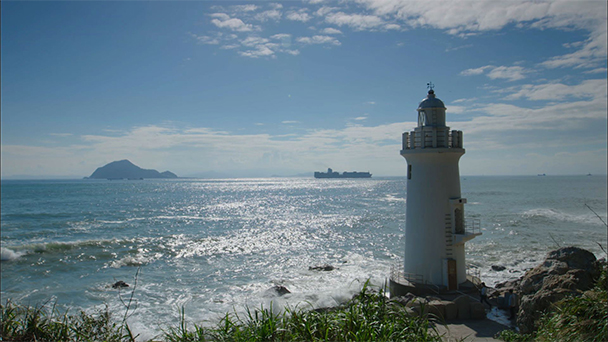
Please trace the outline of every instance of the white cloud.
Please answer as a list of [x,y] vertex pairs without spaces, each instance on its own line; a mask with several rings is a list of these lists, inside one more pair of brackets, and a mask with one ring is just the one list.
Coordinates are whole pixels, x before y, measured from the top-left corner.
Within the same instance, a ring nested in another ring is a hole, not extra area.
[[[412,27],[430,27],[444,29],[447,33],[465,37],[479,32],[502,29],[509,24],[517,24],[521,27],[544,29],[548,28],[569,30],[573,28],[587,30],[590,38],[583,44],[573,43],[571,47],[581,47],[578,51],[548,59],[542,65],[549,68],[569,67],[584,68],[598,67],[599,63],[605,63],[607,52],[606,17],[607,7],[606,1],[571,1],[567,0],[545,1],[512,0],[508,1],[487,0],[481,1],[457,0],[439,3],[434,1],[414,0],[358,0],[362,5],[379,17],[393,17]],[[373,28],[377,26],[370,25],[366,27],[362,25],[358,29]]]
[[282,33],[280,34],[276,34],[271,36],[270,38],[277,39],[282,39],[291,38],[291,36],[290,34]]
[[230,18],[227,14],[223,13],[215,13],[210,16],[215,17],[211,21],[214,25],[220,28],[227,28],[233,31],[242,32],[247,32],[252,31],[256,28],[250,24],[246,24],[241,20],[237,18]]
[[326,22],[340,26],[348,26],[356,30],[362,30],[373,29],[378,28],[386,24],[380,17],[373,15],[349,14],[342,12],[338,12],[336,13],[329,13],[325,18]]
[[231,6],[231,9],[235,10],[233,11],[244,12],[251,12],[257,10],[258,8],[256,5],[252,4],[248,4],[244,5],[235,5]]
[[318,16],[320,16],[322,17],[333,11],[338,10],[338,8],[334,7],[324,6],[320,8],[314,13]]
[[264,22],[268,20],[273,20],[277,21],[281,19],[282,15],[283,14],[279,11],[275,9],[271,10],[269,10],[262,12],[258,13],[253,17],[256,19],[260,21]]
[[300,123],[299,121],[287,120],[286,121],[282,121],[282,124],[295,124]]
[[202,35],[198,35],[191,33],[190,34],[198,43],[203,44],[216,45],[220,44],[220,41],[218,37],[213,37]]
[[341,44],[336,38],[328,36],[318,35],[314,35],[316,36],[308,37],[300,37],[295,40],[297,41],[304,44],[324,44],[339,45]]
[[527,84],[520,87],[520,90],[508,96],[507,99],[513,99],[526,98],[530,100],[563,100],[567,98],[605,98],[607,89],[607,83],[606,79],[594,79],[590,80],[586,80],[579,84],[575,85],[567,85],[560,83],[552,83],[536,85]]
[[602,67],[604,68],[598,68],[591,70],[586,71],[583,73],[587,74],[602,73],[606,73],[608,72],[608,68]]
[[369,117],[363,116],[359,117],[357,117],[352,120],[360,121],[365,120]]
[[321,33],[326,34],[342,34],[342,31],[339,30],[334,28],[328,27],[330,28],[326,28],[322,30],[321,29]]
[[519,80],[525,78],[525,74],[530,72],[530,71],[520,66],[497,66],[489,65],[477,68],[467,69],[461,72],[460,75],[467,76],[480,75],[487,72],[486,76],[492,79],[506,79],[509,81],[514,81]]
[[514,81],[519,80],[525,78],[524,74],[528,72],[527,70],[520,66],[513,66],[509,67],[505,66],[500,66],[492,69],[487,75],[490,79],[506,79],[510,81]]
[[477,68],[467,69],[461,72],[460,75],[466,76],[479,75],[484,73],[487,69],[492,68],[492,66],[488,66],[490,65],[486,66],[485,66]]
[[312,19],[312,17],[307,13],[305,9],[301,9],[303,10],[289,12],[286,16],[286,18],[293,21],[297,21],[306,22]]
[[51,136],[62,137],[69,137],[74,135],[71,133],[50,133]]
[[276,53],[275,52],[267,46],[263,45],[257,45],[255,49],[243,51],[239,51],[238,53],[242,56],[246,57],[255,58],[272,56]]

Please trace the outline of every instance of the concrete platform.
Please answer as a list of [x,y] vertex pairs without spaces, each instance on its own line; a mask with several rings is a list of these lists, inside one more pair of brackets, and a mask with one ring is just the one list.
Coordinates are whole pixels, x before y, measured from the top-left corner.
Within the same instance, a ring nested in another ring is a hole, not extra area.
[[501,331],[509,329],[509,327],[488,319],[484,319],[482,320],[458,320],[447,322],[446,326],[437,324],[435,327],[442,337],[442,340],[446,342],[457,342],[461,341],[466,342],[502,341],[498,339],[495,339],[494,336]]

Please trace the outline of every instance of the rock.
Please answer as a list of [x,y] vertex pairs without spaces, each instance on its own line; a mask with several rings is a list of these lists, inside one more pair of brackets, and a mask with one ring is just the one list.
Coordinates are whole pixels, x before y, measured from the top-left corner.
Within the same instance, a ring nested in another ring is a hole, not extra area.
[[497,271],[502,271],[506,269],[506,267],[501,265],[493,265],[491,266],[492,270]]
[[129,287],[129,285],[123,281],[118,281],[112,285],[112,288],[117,289]]
[[407,304],[416,298],[417,298],[414,294],[410,293],[409,293],[404,296],[400,296],[392,298],[391,297],[391,301],[396,302],[404,306],[407,306]]
[[486,318],[486,314],[485,309],[482,303],[478,302],[471,302],[470,305],[470,313],[471,319],[480,320],[480,319],[484,319]]
[[565,247],[554,251],[549,252],[546,259],[553,259],[561,261],[566,262],[569,268],[582,269],[586,270],[590,270],[595,266],[591,266],[595,263],[596,259],[594,254],[586,250],[576,247]]
[[524,274],[519,283],[519,291],[515,287],[514,292],[519,292],[520,297],[520,303],[517,320],[517,325],[522,333],[529,333],[535,331],[537,319],[545,312],[551,309],[552,304],[570,295],[580,295],[594,286],[594,282],[600,271],[595,257],[591,252],[575,247],[565,247],[548,253],[544,262]]
[[412,300],[406,304],[406,308],[410,308],[414,313],[418,315],[423,316],[428,314],[429,303],[427,299],[420,297],[416,297],[416,298]]
[[274,291],[280,296],[291,293],[287,288],[281,285],[276,285],[271,289]]
[[328,264],[324,264],[319,266],[309,267],[309,270],[322,271],[331,271],[335,269],[334,267]]

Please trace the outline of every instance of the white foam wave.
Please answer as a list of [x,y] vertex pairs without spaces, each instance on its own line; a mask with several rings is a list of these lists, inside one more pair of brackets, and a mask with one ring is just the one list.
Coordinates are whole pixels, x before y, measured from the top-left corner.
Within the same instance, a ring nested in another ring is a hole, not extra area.
[[[523,212],[522,216],[525,218],[539,218],[558,221],[577,223],[594,224],[603,224],[596,216],[592,214],[578,215],[566,213],[555,209],[540,208],[528,210]],[[604,221],[606,221],[606,217],[603,217]]]
[[9,261],[17,259],[26,254],[26,252],[20,251],[16,252],[8,248],[6,248],[2,247],[1,249],[0,247],[0,261]]

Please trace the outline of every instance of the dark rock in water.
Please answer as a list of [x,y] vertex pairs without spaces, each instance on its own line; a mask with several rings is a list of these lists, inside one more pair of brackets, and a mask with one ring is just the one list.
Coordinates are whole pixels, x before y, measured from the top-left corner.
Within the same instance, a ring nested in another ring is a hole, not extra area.
[[309,270],[322,271],[331,271],[335,269],[334,267],[328,264],[324,264],[319,266],[309,267]]
[[280,296],[291,293],[287,288],[281,285],[276,285],[271,289],[273,290]]
[[116,289],[129,287],[129,285],[123,281],[118,281],[112,285],[112,288]]
[[520,303],[517,321],[517,325],[522,333],[531,333],[537,328],[537,320],[541,317],[541,313],[551,310],[552,304],[570,295],[579,295],[592,288],[600,272],[600,268],[595,257],[591,252],[575,247],[564,247],[549,253],[543,263],[526,272],[519,282],[519,291],[513,290],[520,293]]
[[491,266],[492,270],[497,271],[502,271],[506,269],[506,267],[501,265],[493,265]]

